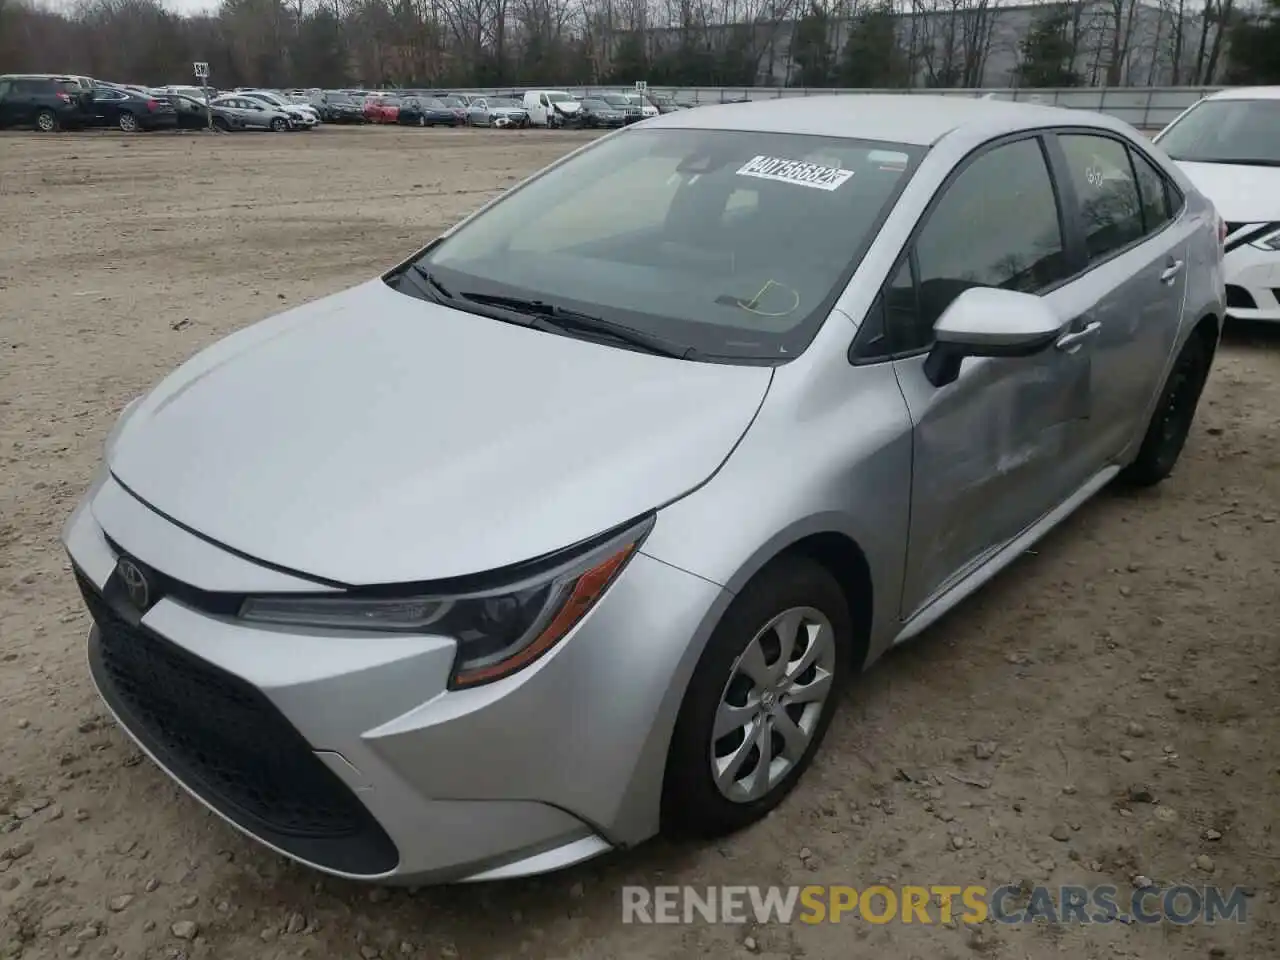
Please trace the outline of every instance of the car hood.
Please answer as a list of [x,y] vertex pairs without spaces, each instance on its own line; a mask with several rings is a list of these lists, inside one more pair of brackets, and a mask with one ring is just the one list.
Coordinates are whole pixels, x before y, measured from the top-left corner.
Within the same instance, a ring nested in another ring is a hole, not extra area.
[[581,104],[575,101],[562,101],[553,103],[552,106],[564,113],[573,113],[578,112]]
[[769,387],[770,368],[677,360],[524,328],[411,298],[376,280],[253,325],[206,349],[163,380],[130,411],[107,452],[111,471],[134,495],[171,519],[223,545],[272,564],[347,585],[431,580],[491,570],[573,545],[692,491],[717,470],[749,426]]
[[1252,223],[1280,221],[1280,168],[1182,161],[1176,161],[1178,165],[1197,188],[1212,202],[1223,219],[1231,222]]

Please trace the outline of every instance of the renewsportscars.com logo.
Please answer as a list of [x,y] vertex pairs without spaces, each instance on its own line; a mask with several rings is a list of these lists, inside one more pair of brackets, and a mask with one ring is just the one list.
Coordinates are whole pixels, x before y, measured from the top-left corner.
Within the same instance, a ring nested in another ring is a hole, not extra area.
[[960,885],[900,886],[873,885],[861,889],[848,885],[768,886],[717,886],[713,887],[622,887],[622,923],[665,924],[721,923],[726,924],[819,924],[860,920],[874,924],[941,924],[950,923],[979,924],[989,920],[999,923],[1130,924],[1246,922],[1247,896],[1244,888],[1199,887],[1184,885],[1123,890],[1113,885],[1044,887]]

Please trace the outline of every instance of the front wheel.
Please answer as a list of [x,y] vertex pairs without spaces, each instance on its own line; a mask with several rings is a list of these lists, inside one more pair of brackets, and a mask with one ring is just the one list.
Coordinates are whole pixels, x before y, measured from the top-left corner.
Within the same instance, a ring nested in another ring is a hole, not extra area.
[[290,128],[288,122],[282,118],[278,117],[272,120],[270,126],[271,130],[278,133],[287,131]]
[[708,838],[729,834],[761,819],[791,791],[815,756],[835,710],[842,682],[849,672],[853,625],[843,591],[828,570],[809,558],[794,556],[775,560],[739,594],[712,635],[698,663],[679,712],[669,751],[663,785],[662,823],[668,834]]
[[1121,472],[1119,479],[1130,486],[1145,487],[1159,483],[1171,474],[1185,444],[1211,364],[1211,351],[1200,331],[1194,331],[1180,352],[1160,396],[1135,460]]
[[120,114],[117,121],[119,129],[123,132],[128,133],[136,133],[140,128],[136,117],[131,113],[126,111]]

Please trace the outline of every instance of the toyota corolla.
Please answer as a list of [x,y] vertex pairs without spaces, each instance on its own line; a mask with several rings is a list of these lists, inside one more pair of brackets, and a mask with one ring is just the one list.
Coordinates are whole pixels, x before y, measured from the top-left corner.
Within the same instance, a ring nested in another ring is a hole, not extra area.
[[94,623],[87,642],[91,676],[109,709],[149,756],[211,810],[276,851],[336,875],[388,882],[479,880],[541,873],[636,844],[658,832],[713,837],[758,821],[794,787],[820,747],[845,679],[933,622],[1112,480],[1151,486],[1174,470],[1210,367],[1224,310],[1222,223],[1185,174],[1125,124],[1097,115],[996,101],[854,96],[763,102],[671,113],[592,142],[511,190],[380,277],[247,328],[204,350],[125,408],[107,440],[103,467],[63,534]]

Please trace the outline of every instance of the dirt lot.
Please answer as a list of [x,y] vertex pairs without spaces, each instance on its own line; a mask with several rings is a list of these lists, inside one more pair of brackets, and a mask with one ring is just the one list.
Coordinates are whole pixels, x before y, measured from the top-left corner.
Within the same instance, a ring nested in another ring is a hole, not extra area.
[[[324,295],[371,276],[498,191],[580,141],[577,135],[334,129],[303,136],[0,136],[0,672],[0,957],[415,958],[813,958],[1278,957],[1276,892],[1280,885],[1280,642],[1280,335],[1238,331],[1223,345],[1190,445],[1174,478],[1151,496],[1103,495],[973,601],[857,681],[806,784],[764,824],[716,847],[678,848],[659,843],[560,875],[498,886],[383,892],[325,879],[265,853],[208,814],[163,777],[102,717],[81,653],[87,623],[57,540],[60,526],[89,478],[107,430],[122,405],[199,348],[284,306]],[[872,925],[857,919],[838,926],[622,926],[620,885],[755,883],[1112,883],[1127,892],[1138,873],[1159,882],[1248,886],[1246,924],[980,927]]]

